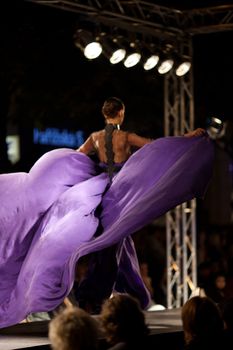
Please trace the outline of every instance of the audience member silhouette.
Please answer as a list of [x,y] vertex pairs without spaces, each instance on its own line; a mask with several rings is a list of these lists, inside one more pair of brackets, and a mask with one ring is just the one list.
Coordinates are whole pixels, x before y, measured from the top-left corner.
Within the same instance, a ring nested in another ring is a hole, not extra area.
[[146,348],[149,331],[145,321],[145,316],[137,299],[127,294],[115,294],[109,299],[108,299],[103,303],[100,315],[100,322],[106,339],[110,346],[110,350],[117,350],[142,348]]
[[51,342],[51,346],[53,350],[95,350],[98,348],[99,330],[99,326],[97,321],[89,314],[86,311],[76,307],[68,307],[64,309],[59,313],[50,321],[49,326],[49,338]]
[[216,303],[211,299],[207,297],[195,296],[191,298],[183,305],[181,314],[184,334],[185,349],[190,350],[218,349],[221,347],[223,338],[223,322],[220,311]]
[[224,272],[218,271],[210,276],[210,279],[208,284],[206,284],[205,288],[205,292],[206,296],[210,297],[214,302],[218,303],[223,302],[226,297],[225,293],[226,287],[226,276]]

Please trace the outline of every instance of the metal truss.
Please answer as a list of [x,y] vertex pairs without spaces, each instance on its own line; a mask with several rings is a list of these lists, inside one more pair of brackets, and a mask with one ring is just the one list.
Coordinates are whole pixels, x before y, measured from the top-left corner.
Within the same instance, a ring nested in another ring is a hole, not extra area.
[[183,36],[228,30],[233,30],[233,5],[225,5],[214,7],[187,10],[183,11],[154,4],[153,2],[134,0],[129,1],[123,0],[104,0],[106,1],[95,0],[24,0],[26,1],[57,8],[79,14],[85,19],[90,22],[100,23],[108,26],[112,26],[134,32],[146,34],[164,39],[173,39],[182,38]]
[[[192,291],[196,286],[197,281],[196,262],[196,201],[194,199],[186,203],[181,204],[166,214],[166,228],[167,250],[167,308],[181,307],[189,297]],[[178,136],[183,134],[188,131],[193,130],[194,124],[193,80],[191,71],[180,79],[175,75],[174,71],[170,71],[165,77],[164,86],[164,103],[165,117],[164,124],[166,136]],[[190,40],[189,42],[183,42],[183,50],[189,50],[190,57],[192,57],[192,44]]]
[[228,31],[233,30],[233,5],[220,5],[222,6],[203,8],[205,9],[193,9],[189,11],[183,11],[183,17],[184,21],[182,27],[183,25],[184,30],[187,30],[189,34],[193,35],[198,34],[205,34],[222,31]]
[[197,285],[197,276],[196,272],[197,268],[196,253],[196,201],[194,199],[179,206],[178,206],[166,214],[167,257],[167,308],[177,308],[182,306],[186,302]]
[[91,0],[87,1],[73,0],[67,0],[63,1],[55,0],[25,0],[27,1],[58,8],[76,13],[82,16],[82,20],[85,21],[105,25],[109,27],[115,27],[126,30],[130,32],[141,33],[153,36],[153,37],[172,38],[183,35],[182,30],[175,26],[168,29],[168,18],[170,18],[170,22],[175,15],[174,13],[180,14],[181,11],[170,9],[147,2],[132,0],[134,1],[123,1],[113,0],[99,1]]

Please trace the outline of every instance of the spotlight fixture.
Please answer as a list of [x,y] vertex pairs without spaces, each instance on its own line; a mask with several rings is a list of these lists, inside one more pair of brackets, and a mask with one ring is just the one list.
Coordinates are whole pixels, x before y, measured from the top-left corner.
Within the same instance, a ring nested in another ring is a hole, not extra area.
[[81,29],[80,29],[76,31],[76,33],[74,39],[75,46],[82,50],[86,58],[91,59],[91,60],[96,58],[100,55],[102,51],[102,47],[101,45],[93,36],[89,31]]
[[225,125],[221,119],[216,117],[211,117],[207,122],[207,132],[212,139],[217,139],[221,137],[225,134]]
[[126,58],[124,62],[124,66],[127,68],[133,67],[134,66],[139,62],[141,58],[141,54],[137,52],[130,54],[126,57]]
[[115,64],[119,63],[120,62],[125,58],[126,54],[126,50],[122,48],[118,48],[120,49],[115,50],[110,58],[110,63]]
[[169,72],[172,68],[174,64],[174,60],[170,58],[171,59],[166,59],[162,61],[161,62],[158,67],[158,72],[161,74],[165,74]]
[[85,47],[84,52],[85,57],[89,59],[93,59],[98,58],[102,51],[102,46],[97,42],[91,42]]
[[145,44],[145,47],[142,48],[142,54],[143,66],[144,70],[150,70],[154,68],[158,63],[159,62],[159,58],[158,51],[153,43],[149,43],[151,44]]
[[159,60],[159,56],[157,55],[150,55],[152,56],[148,57],[143,65],[144,70],[150,70],[154,68],[157,64]]
[[178,76],[183,76],[188,72],[190,71],[191,67],[191,62],[187,60],[183,60],[183,61],[179,63],[176,67],[175,74]]
[[169,72],[173,67],[175,61],[174,60],[174,47],[173,43],[161,43],[160,50],[161,54],[160,55],[160,61],[158,65],[158,70],[159,74],[165,74]]
[[111,64],[116,64],[120,62],[125,58],[126,54],[126,50],[119,44],[117,39],[110,39],[104,38],[103,41],[103,51],[104,55],[108,58]]
[[128,51],[128,54],[125,60],[124,61],[124,66],[127,68],[129,68],[134,66],[139,63],[139,62],[141,59],[141,54],[136,47],[135,43],[130,43],[130,47]]

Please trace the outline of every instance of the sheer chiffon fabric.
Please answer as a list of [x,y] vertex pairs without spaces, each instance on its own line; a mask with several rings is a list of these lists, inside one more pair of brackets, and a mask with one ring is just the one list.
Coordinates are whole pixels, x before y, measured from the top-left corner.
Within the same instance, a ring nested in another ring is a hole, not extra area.
[[[48,152],[37,161],[28,173],[0,174],[0,196],[1,200],[0,215],[0,328],[18,323],[30,313],[35,312],[50,311],[57,307],[69,293],[73,285],[76,265],[81,257],[90,253],[102,250],[117,244],[116,257],[118,271],[115,290],[137,293],[143,307],[149,303],[149,294],[141,278],[136,254],[131,234],[177,205],[195,197],[203,197],[211,176],[214,156],[213,142],[206,136],[192,138],[178,137],[166,137],[158,139],[146,145],[132,155],[110,182],[107,173],[87,156],[70,149],[59,149]],[[95,280],[93,287],[93,294],[95,285],[103,283],[103,288],[111,289],[107,281]],[[95,235],[101,223],[102,234]]]

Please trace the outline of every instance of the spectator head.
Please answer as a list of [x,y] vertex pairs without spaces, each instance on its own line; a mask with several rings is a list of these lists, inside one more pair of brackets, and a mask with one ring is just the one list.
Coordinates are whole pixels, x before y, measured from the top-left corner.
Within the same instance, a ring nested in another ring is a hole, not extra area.
[[121,342],[130,343],[137,343],[144,339],[148,332],[148,328],[145,322],[145,316],[143,311],[137,299],[127,294],[114,294],[113,297],[105,301],[102,307],[100,315],[100,321],[106,338],[109,343],[114,344]]
[[215,336],[217,337],[222,332],[223,328],[223,321],[218,307],[211,298],[205,297],[196,296],[191,298],[183,305],[182,310],[182,319],[185,341],[188,344],[194,340],[207,339],[213,338]]
[[76,307],[68,307],[63,310],[52,319],[49,324],[49,338],[51,342],[51,346],[53,350],[95,350],[97,347],[99,334],[97,321],[89,314],[85,311]]

